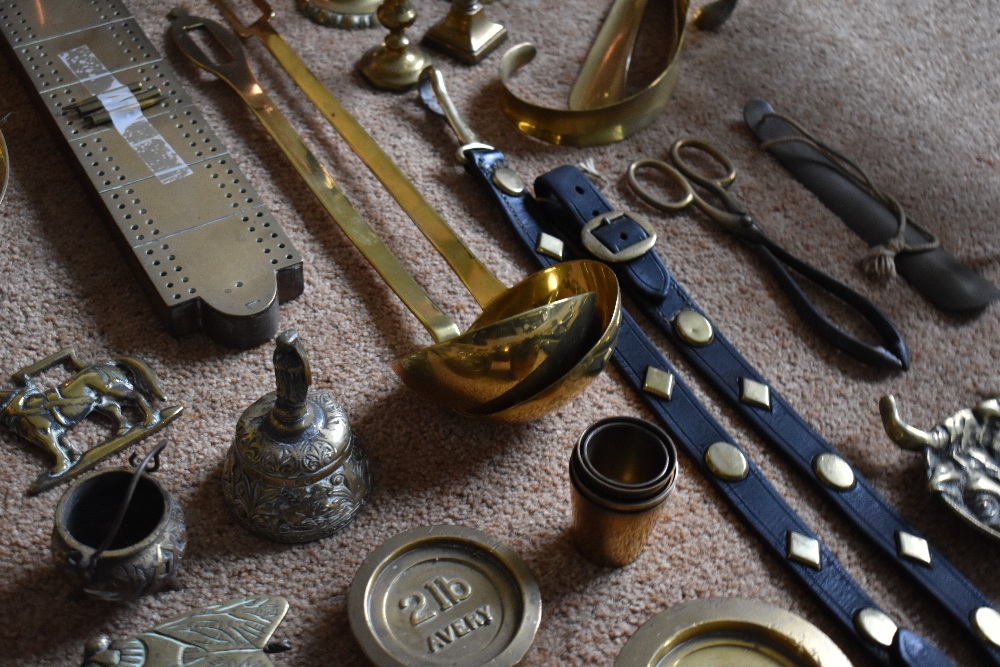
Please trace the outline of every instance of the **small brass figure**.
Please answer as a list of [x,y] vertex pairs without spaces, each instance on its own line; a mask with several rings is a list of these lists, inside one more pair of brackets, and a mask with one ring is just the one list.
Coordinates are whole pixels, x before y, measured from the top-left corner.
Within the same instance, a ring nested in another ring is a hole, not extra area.
[[880,402],[880,410],[885,430],[891,439],[904,449],[923,452],[926,460],[929,490],[939,494],[944,501],[966,521],[995,539],[1000,539],[1000,398],[984,400],[971,409],[964,409],[945,419],[929,431],[922,431],[901,421],[893,396],[884,396]]
[[82,667],[106,667],[112,665],[127,665],[131,667],[180,667],[200,665],[219,667],[267,667],[273,665],[266,655],[291,649],[288,641],[269,641],[288,610],[288,601],[278,596],[265,597],[232,599],[175,616],[136,636],[123,641],[112,641],[104,634],[86,643]]
[[389,31],[382,44],[370,50],[363,56],[358,65],[363,76],[376,88],[394,91],[404,91],[415,87],[419,81],[420,73],[432,62],[425,51],[404,33],[415,21],[417,16],[411,0],[385,0],[378,10],[377,14],[379,22]]
[[[27,493],[33,495],[76,477],[110,456],[160,430],[182,412],[180,405],[157,410],[152,403],[166,398],[157,376],[147,364],[134,357],[124,356],[90,365],[83,363],[70,347],[17,371],[10,377],[20,387],[0,391],[0,420],[19,436],[50,454],[54,460],[52,467],[32,484]],[[115,428],[114,436],[82,452],[67,439],[67,432],[94,413],[109,419]],[[75,374],[54,388],[41,387],[31,378],[66,362],[75,370]]]
[[477,64],[504,41],[507,36],[507,31],[503,26],[488,19],[480,0],[452,0],[450,11],[443,20],[433,26],[424,36],[423,44],[429,47],[443,52],[466,64]]
[[223,481],[225,497],[240,523],[249,530],[267,538],[285,542],[305,542],[329,536],[351,522],[370,495],[371,481],[367,456],[351,428],[346,411],[326,393],[309,390],[311,371],[304,347],[295,330],[278,336],[274,357],[277,390],[263,396],[244,411],[237,424],[235,437],[224,462]]
[[[56,565],[82,583],[84,592],[93,598],[111,601],[129,601],[166,589],[179,589],[178,574],[187,542],[186,521],[179,502],[151,475],[159,466],[159,454],[166,445],[165,440],[147,455],[135,469],[117,468],[92,471],[74,481],[62,497],[56,510],[51,549]],[[152,458],[156,460],[154,466],[146,468]]]

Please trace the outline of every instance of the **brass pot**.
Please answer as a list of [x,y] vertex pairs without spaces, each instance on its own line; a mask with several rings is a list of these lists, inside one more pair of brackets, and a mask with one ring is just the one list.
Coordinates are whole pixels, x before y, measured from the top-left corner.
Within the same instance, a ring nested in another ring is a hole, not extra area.
[[[128,467],[93,471],[74,481],[61,498],[56,510],[51,549],[57,566],[82,583],[84,592],[93,597],[111,601],[129,601],[165,588],[178,588],[177,575],[187,541],[186,523],[180,504],[152,475]],[[128,487],[137,474],[138,478],[132,497],[128,499]],[[118,515],[126,501],[127,507],[116,530]]]

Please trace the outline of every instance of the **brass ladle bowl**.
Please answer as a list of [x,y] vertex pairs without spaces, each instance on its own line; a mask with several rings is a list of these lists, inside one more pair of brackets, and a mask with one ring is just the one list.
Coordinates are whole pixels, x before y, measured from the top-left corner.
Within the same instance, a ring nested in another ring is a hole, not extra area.
[[[437,306],[345,197],[330,175],[265,93],[249,67],[238,39],[215,22],[173,10],[171,34],[178,47],[192,62],[222,79],[241,96],[337,224],[433,337],[437,344],[399,359],[393,366],[405,384],[422,395],[466,415],[516,421],[534,419],[570,401],[607,365],[620,325],[620,293],[614,273],[601,263],[586,260],[561,264],[533,275],[508,290],[478,261],[444,221],[410,215],[485,310],[464,335],[452,319]],[[217,63],[193,40],[190,31],[204,29],[215,42],[212,52],[228,56],[227,62]],[[371,168],[373,159],[385,170],[388,158],[358,125],[368,142],[359,153]],[[392,178],[390,191],[401,202],[409,193],[398,193],[401,183]],[[342,109],[328,92],[326,102]],[[271,30],[271,40],[280,38]]]

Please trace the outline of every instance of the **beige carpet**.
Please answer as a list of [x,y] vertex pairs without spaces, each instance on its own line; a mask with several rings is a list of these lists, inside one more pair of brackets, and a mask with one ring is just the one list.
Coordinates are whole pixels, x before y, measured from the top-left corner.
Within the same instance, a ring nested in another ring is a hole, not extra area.
[[[101,632],[123,639],[183,610],[234,596],[274,593],[288,597],[292,608],[277,634],[293,642],[294,651],[272,658],[279,665],[356,665],[365,660],[348,627],[346,603],[351,580],[365,556],[388,537],[413,527],[448,522],[485,530],[521,554],[541,584],[544,618],[525,665],[610,664],[628,639],[649,617],[682,601],[712,596],[749,596],[795,611],[826,631],[859,665],[868,658],[737,520],[685,455],[669,508],[640,560],[619,570],[596,567],[577,555],[566,534],[569,519],[568,456],[576,438],[592,421],[612,415],[650,416],[612,369],[570,406],[529,425],[501,425],[465,419],[421,400],[399,383],[390,361],[431,341],[325,215],[239,100],[219,82],[195,71],[165,39],[167,5],[153,0],[131,0],[129,6],[305,258],[305,293],[281,308],[282,328],[297,328],[311,351],[314,385],[342,400],[370,453],[377,487],[370,504],[350,527],[334,537],[301,546],[283,546],[252,537],[232,520],[221,496],[221,462],[240,412],[273,384],[270,344],[239,352],[198,333],[178,340],[169,335],[127,265],[115,238],[6,55],[0,68],[0,120],[11,154],[12,177],[0,214],[4,242],[0,257],[0,370],[4,375],[71,344],[88,361],[129,353],[145,359],[159,372],[171,401],[186,410],[171,428],[160,478],[183,502],[191,533],[179,590],[117,606],[89,600],[59,577],[48,556],[53,514],[61,489],[30,498],[23,492],[47,462],[4,428],[0,592],[3,625],[0,664],[49,666],[78,664],[84,639]],[[902,282],[880,287],[858,272],[864,244],[758,147],[741,122],[746,99],[763,96],[866,165],[883,189],[897,196],[914,219],[938,232],[947,248],[995,282],[1000,282],[1000,254],[995,216],[1000,190],[1000,133],[997,129],[1000,34],[992,3],[895,0],[868,5],[810,0],[746,0],[719,34],[689,33],[679,83],[661,119],[622,144],[584,150],[552,146],[523,136],[504,118],[498,104],[498,54],[471,68],[437,57],[459,109],[482,138],[506,150],[511,163],[528,180],[562,164],[591,160],[604,177],[604,193],[624,207],[642,207],[625,186],[624,170],[639,155],[663,157],[674,138],[691,134],[710,139],[731,155],[740,172],[735,189],[776,241],[867,294],[899,324],[912,350],[912,371],[894,376],[872,372],[833,352],[802,325],[755,257],[698,214],[651,217],[661,233],[659,249],[676,275],[729,337],[789,401],[992,600],[1000,603],[996,545],[959,522],[925,488],[921,457],[899,451],[881,432],[876,400],[893,391],[907,419],[921,427],[1000,391],[1000,310],[995,306],[970,319],[942,314]],[[468,175],[453,160],[456,141],[444,124],[421,109],[415,93],[396,95],[370,89],[353,69],[364,50],[380,42],[385,31],[336,32],[312,25],[283,0],[274,23],[500,279],[511,285],[533,268]],[[958,628],[837,517],[828,505],[698,380],[685,377],[873,598],[901,624],[931,639],[961,666],[983,660]],[[264,84],[322,156],[351,198],[439,302],[466,327],[478,309],[424,240],[257,44],[250,45],[251,56]],[[496,1],[488,13],[508,27],[512,42],[533,41],[541,53],[519,80],[525,95],[554,104],[563,100],[605,8],[599,0],[559,3]],[[445,2],[422,2],[412,34],[419,36],[448,9]],[[220,19],[209,3],[198,1],[191,12]]]

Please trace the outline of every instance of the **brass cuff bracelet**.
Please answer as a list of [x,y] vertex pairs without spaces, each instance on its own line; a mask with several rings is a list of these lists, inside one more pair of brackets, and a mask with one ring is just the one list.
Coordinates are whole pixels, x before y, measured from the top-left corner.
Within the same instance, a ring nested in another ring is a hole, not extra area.
[[[607,105],[560,109],[542,106],[523,99],[513,92],[510,82],[519,70],[532,61],[537,52],[534,45],[527,43],[515,45],[503,55],[500,67],[500,80],[502,85],[501,104],[504,113],[520,131],[538,139],[559,145],[582,147],[607,144],[623,140],[652,124],[662,111],[670,97],[679,75],[679,55],[681,51],[688,4],[687,0],[675,0],[671,25],[665,38],[666,46],[662,51],[663,69],[646,87],[633,95],[611,101]],[[592,76],[592,66],[589,58],[578,78],[578,85]]]

